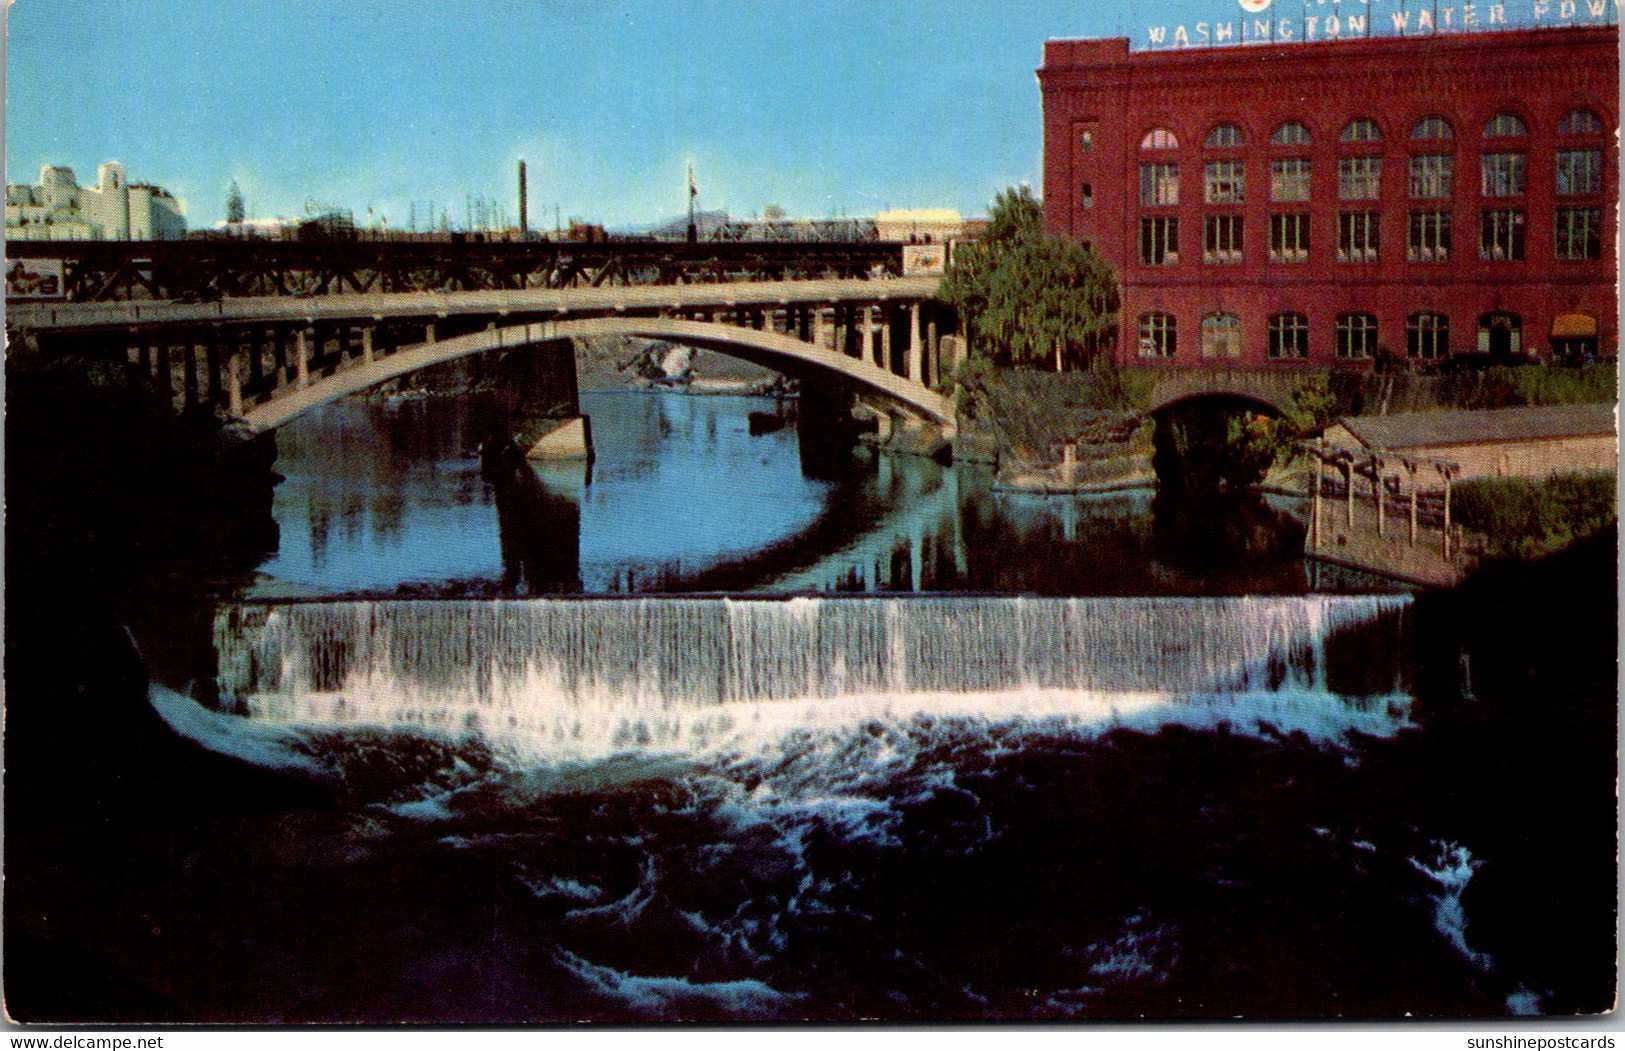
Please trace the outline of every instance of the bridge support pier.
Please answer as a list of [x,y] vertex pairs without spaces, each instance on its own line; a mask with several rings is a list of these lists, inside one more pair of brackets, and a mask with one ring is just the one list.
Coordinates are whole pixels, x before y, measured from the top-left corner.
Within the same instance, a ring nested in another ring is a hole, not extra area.
[[308,326],[297,329],[295,339],[295,361],[297,386],[302,388],[309,385],[309,357],[311,345],[314,341],[314,326]]
[[940,381],[942,377],[937,309],[929,308],[926,314],[925,355],[926,365],[929,371],[928,377],[924,382]]
[[[243,412],[242,381],[239,354],[233,353],[225,360],[224,379],[226,387],[228,414],[233,419],[241,419]],[[257,355],[257,346],[254,351]]]
[[502,359],[509,437],[526,460],[587,459],[593,455],[589,419],[580,414],[574,342],[568,338],[521,347],[506,353]]
[[796,419],[799,452],[803,471],[812,478],[833,478],[838,476],[840,464],[849,453],[855,436],[855,427],[852,415],[853,395],[846,383],[838,380],[813,380],[803,376]]
[[923,383],[922,375],[923,369],[923,350],[920,334],[921,310],[918,302],[909,306],[909,325],[907,359],[907,379],[917,383]]

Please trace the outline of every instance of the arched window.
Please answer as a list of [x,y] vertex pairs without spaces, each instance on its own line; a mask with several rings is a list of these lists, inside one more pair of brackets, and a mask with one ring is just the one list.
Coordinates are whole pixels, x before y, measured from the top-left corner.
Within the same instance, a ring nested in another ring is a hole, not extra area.
[[1516,137],[1527,136],[1528,130],[1523,120],[1514,114],[1508,113],[1500,113],[1491,118],[1486,124],[1484,130],[1484,137]]
[[1349,122],[1340,133],[1340,141],[1346,143],[1380,142],[1382,137],[1380,130],[1375,122],[1366,118],[1359,118]]
[[1505,312],[1495,312],[1482,316],[1479,321],[1477,350],[1481,353],[1503,358],[1521,356],[1522,352],[1521,331],[1521,316]]
[[1204,317],[1202,324],[1201,357],[1206,358],[1239,358],[1241,354],[1241,322],[1235,314],[1215,313]]
[[1311,143],[1311,136],[1309,131],[1301,122],[1292,121],[1283,124],[1275,130],[1271,137],[1271,145],[1284,146],[1307,145]]
[[1269,321],[1268,353],[1270,358],[1305,358],[1308,354],[1308,322],[1305,315],[1289,312],[1272,316]]
[[1412,129],[1411,136],[1412,140],[1425,140],[1450,139],[1454,137],[1453,129],[1450,123],[1442,117],[1437,115],[1429,115],[1418,121]]
[[1604,130],[1602,120],[1592,111],[1585,109],[1578,109],[1569,113],[1559,124],[1557,130],[1559,134],[1569,135],[1590,134],[1600,134]]
[[1377,349],[1377,320],[1374,315],[1363,313],[1351,313],[1339,316],[1336,323],[1337,343],[1337,357],[1343,359],[1357,359],[1374,357]]
[[1141,142],[1141,150],[1179,149],[1179,142],[1174,133],[1168,129],[1159,127],[1152,130],[1145,135]]
[[1239,147],[1243,145],[1243,138],[1240,129],[1232,124],[1221,124],[1213,128],[1208,134],[1204,143],[1205,148],[1222,148]]
[[1410,316],[1407,321],[1407,356],[1413,359],[1432,359],[1448,356],[1449,321],[1447,316],[1431,313],[1418,313]]
[[1173,315],[1164,313],[1150,313],[1139,316],[1139,338],[1138,355],[1143,358],[1165,358],[1174,356],[1177,348],[1176,320]]

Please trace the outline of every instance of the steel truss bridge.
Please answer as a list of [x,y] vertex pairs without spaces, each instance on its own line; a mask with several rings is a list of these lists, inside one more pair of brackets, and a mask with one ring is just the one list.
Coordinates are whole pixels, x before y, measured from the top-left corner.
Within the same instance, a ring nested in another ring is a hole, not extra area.
[[307,297],[372,293],[500,291],[705,283],[850,279],[901,275],[902,244],[876,241],[704,241],[696,243],[629,240],[605,242],[329,239],[305,241],[209,238],[154,242],[14,241],[5,246],[11,260],[58,260],[63,266],[63,298],[70,302],[165,300],[204,302],[230,298],[276,296]]

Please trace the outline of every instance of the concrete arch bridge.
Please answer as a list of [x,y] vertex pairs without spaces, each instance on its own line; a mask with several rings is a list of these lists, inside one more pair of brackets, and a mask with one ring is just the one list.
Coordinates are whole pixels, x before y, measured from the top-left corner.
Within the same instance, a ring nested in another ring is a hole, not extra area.
[[952,402],[929,387],[955,368],[957,342],[942,338],[952,316],[934,302],[935,277],[880,280],[793,281],[465,293],[372,294],[305,300],[258,298],[204,304],[103,303],[29,307],[8,316],[8,327],[44,352],[112,345],[123,349],[125,360],[168,383],[178,406],[211,406],[256,432],[271,431],[307,410],[425,367],[496,349],[511,364],[517,442],[535,457],[588,453],[588,430],[578,411],[572,339],[596,336],[634,336],[718,351],[800,378],[811,403],[842,413],[857,405],[897,426],[933,428],[950,440],[956,427]]

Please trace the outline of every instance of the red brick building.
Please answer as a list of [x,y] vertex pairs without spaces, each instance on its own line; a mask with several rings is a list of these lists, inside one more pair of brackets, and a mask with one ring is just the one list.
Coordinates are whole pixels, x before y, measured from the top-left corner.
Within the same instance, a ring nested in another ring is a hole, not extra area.
[[1044,204],[1048,229],[1089,242],[1113,264],[1122,284],[1120,364],[1289,366],[1298,362],[1364,368],[1382,354],[1419,361],[1469,353],[1536,357],[1617,355],[1616,236],[1619,29],[1607,26],[1131,53],[1125,39],[1050,41],[1039,73],[1045,121]]

